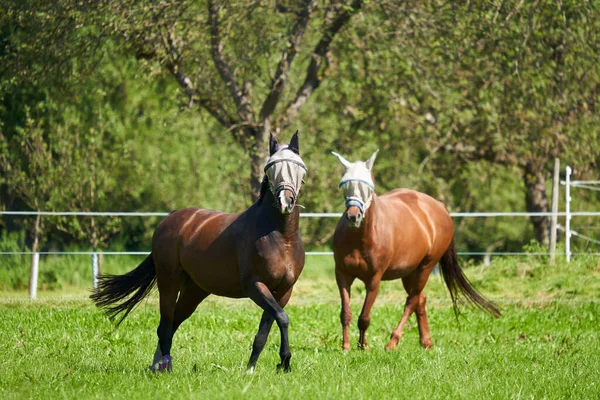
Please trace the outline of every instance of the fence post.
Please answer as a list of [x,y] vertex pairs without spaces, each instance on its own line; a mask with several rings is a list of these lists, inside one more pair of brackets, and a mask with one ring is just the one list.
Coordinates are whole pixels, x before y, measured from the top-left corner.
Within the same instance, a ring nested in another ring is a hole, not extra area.
[[566,176],[565,180],[566,194],[565,202],[566,202],[565,214],[566,218],[565,223],[565,246],[566,260],[568,264],[570,262],[571,254],[570,244],[571,234],[570,223],[571,219],[570,208],[571,199],[570,192],[570,178],[572,171],[571,167],[566,165]]
[[560,162],[558,158],[555,158],[554,163],[554,169],[552,191],[552,211],[550,237],[550,252],[549,256],[551,265],[555,260],[556,249],[557,235],[557,229],[559,193],[559,184]]
[[30,278],[29,293],[31,301],[37,299],[37,288],[39,268],[39,260],[40,256],[39,252],[35,252],[32,256],[31,273]]
[[98,254],[94,252],[93,254],[92,252],[92,273],[93,285],[94,291],[97,291],[98,279]]

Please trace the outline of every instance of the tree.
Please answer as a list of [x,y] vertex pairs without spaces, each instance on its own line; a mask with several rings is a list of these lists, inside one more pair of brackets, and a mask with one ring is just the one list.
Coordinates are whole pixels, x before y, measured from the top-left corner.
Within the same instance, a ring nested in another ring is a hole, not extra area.
[[[330,61],[332,42],[362,6],[362,1],[354,0],[347,4],[341,1],[333,1],[320,8],[316,0],[303,0],[271,3],[248,1],[241,3],[226,3],[221,1],[156,3],[147,1],[104,2],[95,15],[94,23],[105,33],[120,37],[137,57],[150,61],[148,67],[168,71],[181,87],[189,106],[197,105],[202,111],[210,114],[226,131],[230,132],[251,158],[251,186],[253,199],[258,195],[266,153],[268,133],[284,131],[294,120],[305,103],[326,77],[326,67]],[[316,31],[309,42],[305,37],[308,30]],[[300,58],[303,65],[294,62]]]
[[[47,203],[51,197],[56,184],[56,178],[61,178],[55,172],[51,155],[45,140],[43,127],[31,117],[31,111],[26,110],[27,117],[25,127],[17,130],[15,136],[10,141],[3,133],[0,125],[0,168],[3,172],[5,183],[11,191],[15,192],[32,209],[39,212],[45,209]],[[43,235],[43,224],[42,217],[39,213],[35,219],[32,231],[32,252],[37,252],[40,246],[40,239]],[[15,151],[16,147],[20,147],[23,151]]]
[[[91,182],[107,189],[104,194],[91,201],[64,203],[64,207],[116,209],[165,210],[192,205],[238,211],[248,204],[247,194],[260,180],[267,131],[281,132],[292,123],[303,132],[303,156],[311,166],[302,201],[309,211],[339,211],[344,203],[336,190],[339,172],[328,151],[335,149],[352,158],[366,157],[377,148],[382,149],[375,173],[379,192],[402,186],[422,190],[444,201],[453,211],[521,210],[514,192],[519,192],[529,210],[546,211],[545,183],[551,161],[557,153],[581,175],[594,176],[598,163],[598,49],[600,17],[590,3],[554,2],[474,2],[322,1],[233,2],[77,1],[8,0],[0,4],[0,116],[9,142],[25,125],[25,105],[35,111],[38,104],[53,104],[52,116],[35,114],[49,145],[50,124],[71,133],[64,138],[85,137],[88,154],[96,154],[91,139],[104,138],[97,151],[101,174],[94,182],[88,169],[81,172],[80,189],[89,194]],[[499,242],[501,234],[483,233],[500,228],[503,223],[487,222],[481,225],[465,223],[464,245],[475,247]],[[302,228],[311,242],[326,243],[336,221],[310,220]],[[124,241],[138,250],[153,222],[122,226]],[[524,225],[514,225],[505,243],[513,249],[531,233]],[[533,220],[538,239],[544,242],[544,218]],[[73,169],[88,168],[78,157],[68,156]],[[251,163],[251,181],[241,179],[239,171]],[[115,74],[106,72],[107,64],[115,65]],[[66,184],[57,190],[75,194]],[[122,192],[113,180],[128,185]],[[112,151],[122,158],[112,162]]]
[[[369,103],[390,113],[371,120],[390,127],[392,118],[402,120],[403,129],[412,130],[413,142],[418,150],[424,142],[430,167],[449,181],[457,171],[453,165],[463,166],[468,163],[484,161],[503,168],[517,167],[521,172],[527,211],[542,212],[549,211],[545,185],[555,156],[575,156],[572,147],[583,149],[577,155],[581,168],[589,168],[597,156],[597,130],[591,127],[599,121],[600,69],[597,52],[600,47],[600,20],[598,10],[590,3],[545,1],[532,3],[513,1],[496,3],[435,1],[427,3],[381,2],[377,22],[369,21],[375,27],[362,36],[356,58],[371,66],[371,81],[385,83],[389,93],[364,99],[362,110],[373,108]],[[549,217],[532,217],[531,221],[538,241],[548,243]],[[366,29],[359,25],[354,30]]]

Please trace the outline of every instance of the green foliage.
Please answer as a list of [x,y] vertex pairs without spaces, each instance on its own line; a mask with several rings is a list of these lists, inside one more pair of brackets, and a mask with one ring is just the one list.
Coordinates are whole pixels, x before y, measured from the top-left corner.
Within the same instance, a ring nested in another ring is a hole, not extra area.
[[[598,179],[598,111],[600,72],[597,56],[600,34],[598,11],[591,3],[521,2],[380,2],[367,2],[337,34],[316,72],[320,84],[280,138],[284,143],[292,130],[300,129],[302,155],[310,169],[299,201],[310,212],[342,212],[344,203],[337,188],[342,169],[329,151],[336,150],[350,159],[365,159],[377,148],[381,149],[374,170],[378,194],[400,186],[421,190],[443,201],[451,211],[496,211],[547,210],[548,175],[554,155],[574,167],[577,179]],[[0,8],[0,193],[2,208],[97,211],[164,211],[193,206],[236,212],[246,208],[254,185],[247,177],[260,171],[264,149],[255,150],[262,121],[246,121],[213,59],[211,24],[206,2],[87,2],[4,1]],[[270,93],[277,67],[304,2],[266,3],[251,1],[222,6],[218,12],[223,58],[235,73],[235,82],[250,102],[249,115],[256,117]],[[63,218],[43,218],[42,243],[47,247],[147,249],[159,218]],[[462,251],[517,251],[547,228],[534,220],[534,227],[525,219],[468,219],[456,220],[458,248]],[[341,3],[320,3],[308,23],[275,108],[266,120],[275,131],[285,128],[286,109],[305,80],[315,47],[335,14],[344,8]],[[309,248],[327,248],[336,223],[334,219],[301,220],[301,231]],[[573,209],[594,210],[600,202],[597,194],[578,191]],[[593,218],[573,219],[574,227],[597,239]],[[2,218],[3,229],[31,229],[29,220]],[[196,91],[192,99],[175,72],[186,72]],[[215,108],[232,119],[227,127],[214,115]],[[591,245],[574,239],[579,250],[598,250]]]
[[[28,257],[24,255],[0,255],[2,258],[2,263],[0,269],[0,290],[25,290],[28,286],[29,272],[26,266]],[[17,232],[7,233],[5,230],[0,236],[0,252],[19,252],[26,251],[24,240],[24,232],[19,233]]]

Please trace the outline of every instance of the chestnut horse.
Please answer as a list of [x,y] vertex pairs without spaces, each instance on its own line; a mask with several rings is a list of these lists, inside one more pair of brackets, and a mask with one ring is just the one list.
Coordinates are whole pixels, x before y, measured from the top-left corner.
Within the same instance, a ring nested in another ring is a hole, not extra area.
[[160,321],[157,331],[158,344],[151,368],[154,371],[170,371],[172,367],[171,347],[173,336],[183,321],[190,317],[200,303],[211,294],[233,298],[248,297],[264,310],[254,342],[248,366],[248,371],[253,372],[259,356],[265,345],[272,324],[275,320],[281,333],[280,357],[282,362],[276,368],[289,372],[291,355],[288,340],[289,318],[283,309],[289,300],[295,283],[304,267],[305,257],[303,243],[298,231],[299,211],[296,204],[306,167],[299,154],[298,131],[287,146],[280,146],[274,136],[270,136],[270,157],[266,165],[259,199],[246,211],[234,215],[208,209],[188,208],[174,212],[165,218],[155,230],[152,241],[152,252],[136,269],[122,276],[102,276],[100,280],[98,292],[91,296],[97,306],[106,308],[111,318],[124,311],[119,324],[150,291],[156,282],[159,291]]
[[348,328],[351,320],[350,297],[350,288],[356,277],[364,282],[366,287],[366,298],[358,322],[360,335],[358,344],[359,348],[367,348],[366,331],[370,323],[370,313],[382,280],[402,279],[403,285],[408,295],[400,323],[392,333],[386,349],[395,349],[402,335],[403,328],[412,313],[416,312],[421,344],[427,349],[432,346],[425,307],[426,297],[423,290],[432,271],[438,262],[445,282],[449,290],[455,311],[457,298],[460,293],[469,301],[496,316],[500,316],[498,309],[474,290],[458,265],[454,241],[454,232],[452,220],[444,205],[426,194],[406,189],[397,189],[380,196],[375,195],[372,168],[377,154],[377,150],[366,162],[359,161],[351,163],[334,152],[346,169],[340,183],[346,202],[346,210],[337,225],[333,240],[336,279],[341,298],[341,322],[343,330],[343,350],[350,350]]

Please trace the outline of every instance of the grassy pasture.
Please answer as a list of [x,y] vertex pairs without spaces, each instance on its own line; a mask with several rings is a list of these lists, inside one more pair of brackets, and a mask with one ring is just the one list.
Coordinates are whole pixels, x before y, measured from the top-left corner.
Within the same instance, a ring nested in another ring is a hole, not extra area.
[[[541,260],[500,260],[488,268],[473,267],[467,269],[471,281],[491,298],[498,299],[504,316],[497,320],[472,310],[465,310],[458,326],[439,276],[432,277],[428,287],[428,310],[434,348],[426,351],[420,348],[414,316],[396,352],[385,352],[383,348],[402,313],[404,295],[400,281],[385,283],[373,310],[368,336],[372,350],[342,353],[338,297],[329,260],[307,259],[307,268],[287,309],[291,322],[292,373],[276,374],[275,367],[278,362],[278,331],[274,329],[253,375],[246,375],[245,368],[261,311],[248,300],[207,299],[174,337],[174,374],[157,376],[146,371],[156,344],[155,330],[158,323],[156,295],[144,302],[116,331],[107,318],[87,301],[81,288],[40,293],[41,300],[30,303],[21,292],[0,292],[0,350],[3,356],[0,366],[0,393],[3,398],[400,398],[597,398],[600,388],[599,320],[600,316],[600,267],[596,258],[550,267]],[[352,342],[358,338],[356,323],[364,292],[361,283],[353,285],[353,307]],[[65,295],[71,300],[50,300]]]

